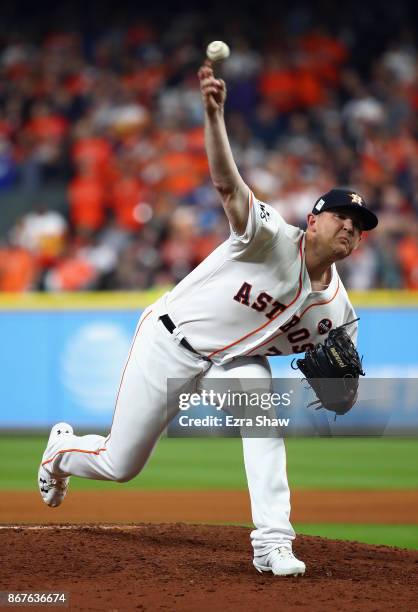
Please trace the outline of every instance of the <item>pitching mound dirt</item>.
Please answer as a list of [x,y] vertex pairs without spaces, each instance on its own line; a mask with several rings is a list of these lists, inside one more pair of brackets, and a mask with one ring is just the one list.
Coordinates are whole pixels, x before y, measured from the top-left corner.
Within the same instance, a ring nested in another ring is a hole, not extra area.
[[[128,524],[145,523],[173,523],[180,522],[214,524],[251,524],[251,513],[248,492],[244,490],[174,491],[122,490],[82,491],[72,490],[62,505],[52,510],[42,502],[38,491],[0,491],[0,524],[37,523],[41,524],[86,523]],[[391,524],[418,524],[418,490],[372,491],[357,490],[347,491],[296,490],[292,490],[292,522],[308,523]]]
[[337,541],[305,536],[298,537],[294,546],[295,553],[307,563],[307,574],[298,578],[278,578],[268,574],[259,575],[253,568],[248,529],[239,527],[174,524],[153,525],[143,524],[132,526],[54,526],[31,528],[24,526],[0,529],[1,572],[0,591],[67,591],[70,596],[70,607],[74,610],[157,610],[201,612],[208,610],[245,611],[253,612],[300,610],[321,611],[418,610],[418,551]]

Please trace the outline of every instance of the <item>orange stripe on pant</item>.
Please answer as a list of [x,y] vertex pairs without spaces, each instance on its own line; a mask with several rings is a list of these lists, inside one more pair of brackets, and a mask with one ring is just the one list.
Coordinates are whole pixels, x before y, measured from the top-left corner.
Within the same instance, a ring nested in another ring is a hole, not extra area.
[[153,311],[151,309],[144,317],[139,325],[131,345],[129,353],[121,378],[115,403],[115,407],[112,419],[112,423],[109,435],[106,439],[106,444],[110,440],[111,434],[112,429],[118,401],[124,377],[132,352],[135,342],[142,325],[148,317]]
[[55,459],[58,455],[63,454],[69,452],[77,452],[89,454],[98,455],[103,451],[104,451],[108,450],[105,448],[103,448],[93,451],[84,450],[80,449],[64,449],[56,452],[54,456],[46,461],[42,462],[42,466],[43,466],[49,463]]

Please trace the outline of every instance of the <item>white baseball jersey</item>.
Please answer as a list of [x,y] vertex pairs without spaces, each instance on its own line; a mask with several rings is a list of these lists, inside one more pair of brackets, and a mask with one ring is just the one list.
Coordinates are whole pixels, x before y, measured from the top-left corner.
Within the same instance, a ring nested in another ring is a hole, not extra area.
[[[286,223],[279,213],[269,205],[258,201],[250,191],[248,224],[243,235],[239,236],[232,231],[230,237],[211,254],[164,298],[165,310],[193,347],[220,366],[239,356],[272,355],[285,355],[304,352],[323,340],[330,329],[357,318],[335,266],[332,266],[332,277],[329,286],[324,291],[313,291],[305,262],[305,231]],[[347,330],[356,342],[357,325],[353,324]]]

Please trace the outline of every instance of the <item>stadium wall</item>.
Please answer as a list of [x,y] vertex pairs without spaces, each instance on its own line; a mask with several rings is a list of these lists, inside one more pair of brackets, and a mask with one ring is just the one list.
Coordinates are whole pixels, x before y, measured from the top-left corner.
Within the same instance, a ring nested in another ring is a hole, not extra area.
[[[0,369],[2,381],[2,407],[0,413],[0,427],[4,429],[47,428],[53,423],[64,419],[81,428],[107,428],[111,421],[119,380],[137,321],[143,309],[164,291],[153,291],[139,293],[92,293],[61,295],[35,294],[0,296]],[[368,293],[355,292],[350,295],[360,317],[359,352],[364,355],[364,368],[369,378],[418,378],[418,353],[415,340],[418,323],[418,292],[396,291],[377,291]],[[292,376],[289,357],[272,358],[271,362],[274,378],[284,378]],[[402,417],[404,427],[417,425],[416,411],[401,401],[396,410]]]

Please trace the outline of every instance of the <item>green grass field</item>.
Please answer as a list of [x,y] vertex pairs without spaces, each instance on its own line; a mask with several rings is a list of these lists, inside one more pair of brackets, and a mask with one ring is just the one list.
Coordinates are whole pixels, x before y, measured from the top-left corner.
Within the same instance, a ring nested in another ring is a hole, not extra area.
[[398,525],[342,524],[334,523],[336,524],[295,524],[294,527],[297,533],[326,537],[331,539],[344,540],[352,540],[377,545],[381,545],[394,546],[402,548],[418,549],[418,525]]
[[[328,439],[300,438],[286,441],[290,486],[300,488],[338,490],[361,489],[368,490],[391,489],[418,489],[418,443],[417,439],[351,438]],[[162,438],[157,446],[147,466],[140,475],[122,486],[129,488],[152,489],[246,489],[240,440],[235,438],[170,439]],[[0,437],[0,489],[33,489],[39,462],[46,442],[46,436],[30,436],[24,437],[11,435],[7,437]],[[99,489],[120,488],[120,484],[73,478],[72,489]]]
[[[291,487],[302,489],[345,490],[375,490],[418,489],[418,441],[413,439],[356,438],[322,439],[303,438],[287,440],[288,472]],[[144,471],[132,481],[123,485],[73,478],[72,489],[100,489],[121,488],[157,490],[218,489],[246,489],[240,439],[210,439],[162,439],[157,447]],[[25,436],[0,436],[0,489],[5,490],[34,490],[38,465],[46,441],[46,436]],[[297,532],[342,539],[352,539],[366,542],[418,548],[418,525],[378,525],[304,524],[296,526]]]

